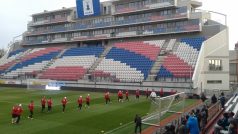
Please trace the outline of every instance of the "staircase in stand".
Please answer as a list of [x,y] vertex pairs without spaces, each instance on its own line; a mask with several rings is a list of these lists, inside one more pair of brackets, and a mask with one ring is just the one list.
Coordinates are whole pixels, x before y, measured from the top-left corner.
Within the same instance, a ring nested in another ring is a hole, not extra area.
[[89,67],[88,73],[92,73],[96,68],[99,64],[105,57],[109,52],[112,48],[113,46],[114,45],[110,45],[108,46],[107,46],[103,52],[99,57],[90,68]]
[[46,71],[52,64],[64,54],[67,49],[68,51],[68,48],[63,49],[54,59],[53,59],[48,62],[43,68],[40,72],[38,72],[37,78],[39,78],[42,74],[42,72]]
[[150,73],[147,78],[146,81],[155,81],[155,79],[160,68],[162,63],[163,63],[165,56],[158,56],[152,68],[151,67]]

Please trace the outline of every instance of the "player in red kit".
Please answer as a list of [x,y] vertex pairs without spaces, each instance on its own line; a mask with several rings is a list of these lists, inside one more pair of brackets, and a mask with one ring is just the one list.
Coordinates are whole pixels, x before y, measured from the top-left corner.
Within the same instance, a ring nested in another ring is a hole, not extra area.
[[86,105],[89,109],[90,105],[90,94],[88,94],[88,96],[86,98]]
[[109,101],[110,103],[110,97],[109,92],[106,92],[104,96],[106,104],[108,104]]
[[20,121],[21,116],[23,112],[22,104],[19,104],[19,106],[17,106],[17,112],[16,110],[17,119],[16,123],[18,124]]
[[52,103],[52,98],[50,97],[47,101],[48,108],[48,112],[50,112],[52,110],[52,106],[53,102]]
[[41,100],[41,104],[42,108],[41,112],[44,112],[46,103],[46,100],[45,95]]
[[12,112],[12,124],[16,123],[17,113],[17,105],[15,105],[14,107],[13,105]]
[[129,92],[128,89],[125,93],[126,98],[124,99],[128,101],[129,101]]
[[83,103],[83,99],[81,95],[78,99],[78,109],[81,110]]
[[123,94],[121,90],[119,90],[118,93],[118,102],[122,102],[123,96]]
[[139,100],[140,94],[140,92],[138,88],[136,91],[136,99]]
[[30,110],[30,115],[27,117],[33,119],[33,115],[34,107],[34,102],[32,100],[31,102],[28,106],[29,112]]
[[65,112],[65,108],[67,103],[67,97],[64,97],[61,101],[63,108],[62,112],[64,113]]

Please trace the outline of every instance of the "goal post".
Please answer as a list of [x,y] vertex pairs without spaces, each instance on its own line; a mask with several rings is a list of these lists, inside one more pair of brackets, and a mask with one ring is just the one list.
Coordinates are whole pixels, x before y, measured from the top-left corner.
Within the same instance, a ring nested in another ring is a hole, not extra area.
[[152,126],[158,127],[161,126],[160,121],[173,114],[183,114],[185,109],[185,102],[186,94],[183,92],[179,92],[181,93],[178,93],[164,97],[161,97],[157,96],[153,98],[151,98],[151,106],[149,112],[145,118],[143,120],[142,118],[142,123],[147,125]]

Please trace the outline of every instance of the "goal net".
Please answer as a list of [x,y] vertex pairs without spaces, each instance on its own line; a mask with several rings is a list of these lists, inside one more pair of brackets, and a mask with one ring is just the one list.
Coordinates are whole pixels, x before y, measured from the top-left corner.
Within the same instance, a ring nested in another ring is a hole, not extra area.
[[175,93],[175,94],[164,97],[160,97],[158,96],[151,98],[151,106],[149,112],[146,117],[142,120],[142,123],[148,125],[159,127],[160,125],[160,121],[173,114],[182,114],[184,111],[185,103],[185,99],[186,97],[184,92],[180,92],[182,93]]
[[32,79],[28,79],[27,82],[27,89],[31,89],[46,90],[61,90],[61,87],[66,85],[64,84],[66,83],[56,81],[54,80],[46,80]]
[[36,79],[27,79],[27,89],[32,89],[45,90],[46,89],[46,85],[47,85],[49,81],[45,81]]

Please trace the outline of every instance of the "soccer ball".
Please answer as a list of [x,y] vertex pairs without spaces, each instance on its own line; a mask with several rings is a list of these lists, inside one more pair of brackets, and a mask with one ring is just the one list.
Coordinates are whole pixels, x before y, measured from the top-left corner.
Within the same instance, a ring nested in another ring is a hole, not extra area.
[[122,125],[122,123],[119,124]]
[[101,132],[102,133],[104,133],[103,129]]

